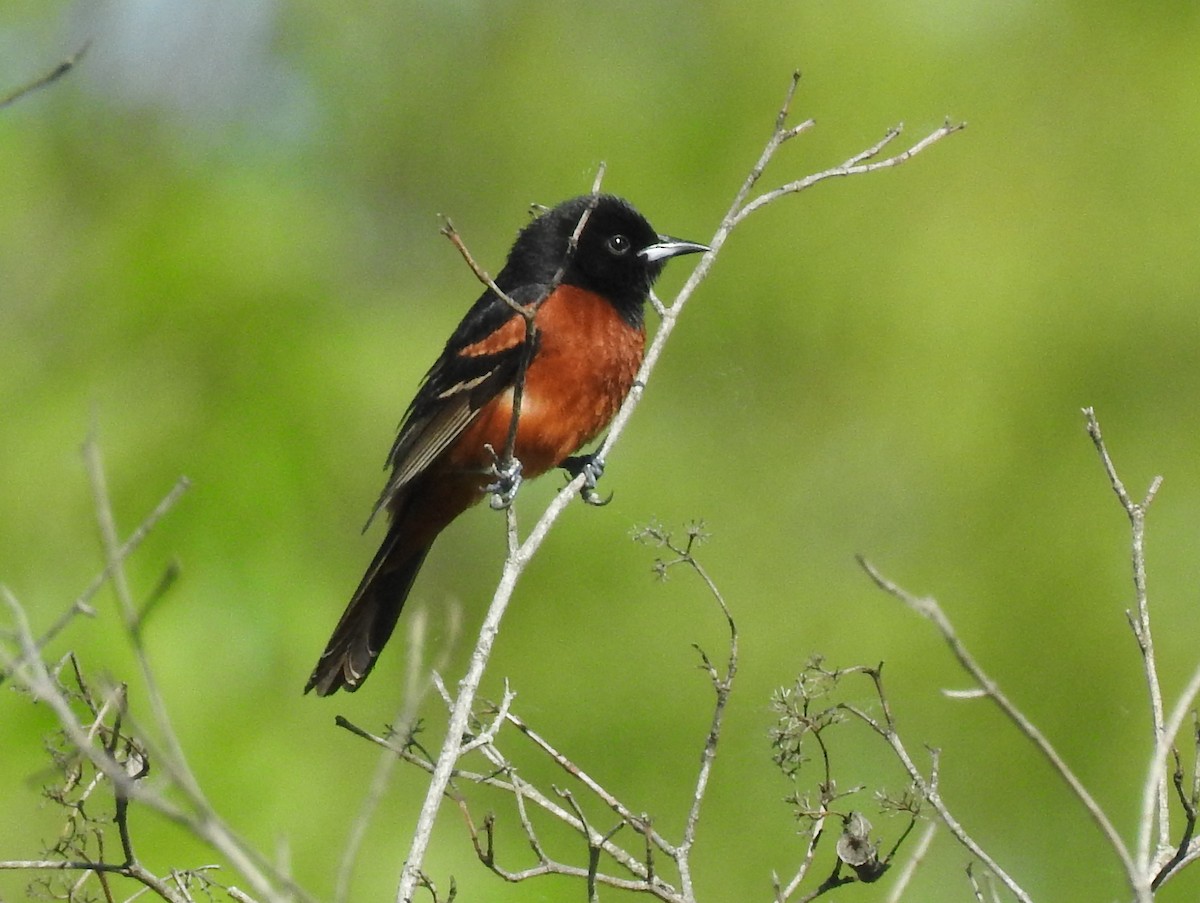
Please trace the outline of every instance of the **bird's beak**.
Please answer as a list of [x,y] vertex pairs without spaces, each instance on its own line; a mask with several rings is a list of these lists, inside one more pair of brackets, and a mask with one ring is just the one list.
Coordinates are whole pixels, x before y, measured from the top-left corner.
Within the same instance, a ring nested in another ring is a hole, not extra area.
[[707,252],[711,248],[702,244],[659,235],[659,241],[639,251],[638,256],[648,263],[661,261],[685,254]]

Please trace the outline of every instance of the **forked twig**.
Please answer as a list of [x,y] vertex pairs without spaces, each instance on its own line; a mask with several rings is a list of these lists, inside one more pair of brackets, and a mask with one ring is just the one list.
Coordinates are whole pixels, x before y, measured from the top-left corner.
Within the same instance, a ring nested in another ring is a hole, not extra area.
[[[859,563],[876,585],[900,601],[910,610],[933,623],[961,666],[976,682],[981,690],[1017,728],[1020,733],[1032,742],[1079,799],[1118,857],[1131,880],[1135,870],[1132,857],[1123,840],[1102,808],[1046,737],[1010,699],[976,661],[935,599],[931,597],[917,597],[885,577],[869,562],[860,556]],[[993,862],[980,857],[1011,891],[1023,900],[1029,899],[1015,882]],[[972,850],[978,857],[981,851]]]
[[[1113,490],[1130,522],[1132,566],[1135,598],[1134,610],[1125,612],[1140,651],[1150,700],[1152,739],[1157,747],[1164,737],[1164,705],[1154,649],[1148,601],[1145,559],[1145,517],[1162,483],[1162,476],[1154,476],[1142,502],[1133,501],[1117,472],[1104,440],[1093,407],[1082,409],[1087,431],[1098,453]],[[1155,784],[1153,795],[1157,816],[1144,812],[1143,831],[1139,832],[1138,859],[1143,865],[1148,862],[1150,854],[1149,821],[1157,824],[1159,849],[1169,845],[1169,800],[1166,776],[1164,770]]]
[[[1149,695],[1153,744],[1142,792],[1136,847],[1132,853],[1103,809],[1044,735],[1009,698],[976,661],[935,599],[915,596],[889,580],[862,557],[858,561],[874,582],[910,609],[933,623],[962,667],[976,682],[978,690],[955,694],[963,698],[980,696],[990,699],[1051,765],[1083,806],[1119,859],[1137,903],[1151,903],[1156,890],[1187,864],[1200,858],[1200,843],[1195,836],[1200,790],[1200,727],[1193,730],[1192,740],[1196,747],[1191,789],[1185,789],[1183,766],[1173,744],[1189,717],[1196,721],[1194,707],[1200,695],[1200,666],[1197,666],[1169,714],[1165,713],[1150,624],[1145,555],[1145,516],[1163,482],[1159,475],[1153,478],[1143,499],[1135,502],[1115,468],[1093,409],[1084,407],[1085,424],[1113,490],[1131,524],[1131,553],[1135,601],[1134,610],[1125,612],[1141,653]],[[1186,819],[1179,843],[1171,844],[1169,783],[1173,783]],[[1000,881],[1021,899],[1028,899],[992,861],[980,856]],[[893,747],[912,774],[910,763],[896,737]],[[846,706],[864,721],[875,724],[867,714]],[[895,735],[889,726],[875,726],[884,736]],[[1173,779],[1168,773],[1172,755],[1176,764]],[[953,825],[947,822],[955,836],[964,841]],[[973,882],[977,897],[982,899],[982,890]]]
[[[18,653],[1,664],[54,713],[68,742],[112,783],[120,811],[132,803],[148,807],[181,826],[225,856],[228,862],[253,885],[257,893],[270,900],[280,899],[285,893],[297,899],[310,899],[306,893],[233,832],[209,804],[182,755],[182,748],[166,716],[166,707],[144,649],[141,624],[146,609],[138,610],[123,568],[124,557],[188,485],[182,479],[127,541],[119,542],[98,445],[90,438],[84,448],[85,462],[92,485],[95,507],[107,561],[104,574],[113,586],[127,635],[140,664],[155,723],[159,730],[161,748],[147,742],[158,774],[167,776],[172,794],[146,788],[101,745],[97,745],[79,722],[69,700],[41,656],[22,607],[9,592],[2,595],[12,614],[19,643]],[[181,806],[171,798],[176,790],[186,803]]]

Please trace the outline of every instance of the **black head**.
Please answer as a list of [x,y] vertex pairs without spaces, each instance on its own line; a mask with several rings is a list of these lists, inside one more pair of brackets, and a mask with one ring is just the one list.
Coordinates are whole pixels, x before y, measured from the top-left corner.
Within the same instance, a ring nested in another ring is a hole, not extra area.
[[506,291],[521,284],[545,284],[552,280],[566,257],[570,239],[585,213],[587,217],[578,246],[563,275],[562,282],[605,295],[630,322],[640,325],[644,302],[653,283],[670,257],[709,250],[705,245],[660,236],[636,209],[625,200],[611,195],[586,195],[569,200],[542,214],[522,230],[514,244],[503,272],[504,282],[497,281]]

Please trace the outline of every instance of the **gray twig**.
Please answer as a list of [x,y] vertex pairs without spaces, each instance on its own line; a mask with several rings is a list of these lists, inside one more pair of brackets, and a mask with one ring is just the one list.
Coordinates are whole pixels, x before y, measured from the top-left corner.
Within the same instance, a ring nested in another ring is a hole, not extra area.
[[0,109],[4,109],[31,94],[54,83],[73,69],[81,60],[89,48],[91,43],[90,39],[82,44],[79,49],[41,76],[17,88],[0,98]]

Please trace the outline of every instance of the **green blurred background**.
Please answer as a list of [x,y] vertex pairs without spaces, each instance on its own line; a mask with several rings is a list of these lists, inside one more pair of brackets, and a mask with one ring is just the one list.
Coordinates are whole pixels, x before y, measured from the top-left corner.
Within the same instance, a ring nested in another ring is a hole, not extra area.
[[[918,2],[382,3],[7,0],[0,8],[0,91],[27,81],[92,38],[78,71],[0,115],[0,577],[44,629],[100,569],[102,557],[79,446],[93,428],[100,438],[121,530],[131,530],[182,473],[195,486],[130,563],[139,596],[176,557],[183,577],[147,629],[151,655],[193,765],[221,813],[264,850],[286,845],[300,883],[328,898],[338,855],[378,755],[332,723],[336,713],[378,729],[397,711],[406,667],[399,640],[362,693],[322,701],[299,692],[377,538],[358,531],[384,477],[380,467],[404,405],[478,287],[437,226],[449,214],[481,262],[495,270],[530,204],[583,193],[603,159],[607,189],[633,199],[661,231],[706,241],[766,138],[793,67],[806,73],[794,108],[818,127],[786,148],[763,182],[770,186],[843,161],[902,120],[912,141],[950,117],[970,127],[897,171],[826,184],[756,215],[735,235],[687,312],[606,477],[612,505],[568,510],[519,589],[486,683],[491,696],[510,678],[520,712],[628,802],[677,836],[710,714],[711,692],[690,643],[722,655],[722,621],[696,581],[681,572],[662,586],[649,573],[655,553],[629,541],[635,525],[704,519],[714,537],[701,553],[743,630],[742,669],[695,856],[704,899],[769,899],[771,870],[789,876],[802,853],[768,746],[769,694],[818,650],[834,665],[886,662],[893,707],[911,747],[941,746],[944,797],[975,836],[1040,900],[1125,900],[1117,861],[1051,771],[988,705],[942,697],[967,683],[931,630],[869,584],[852,557],[861,552],[909,589],[938,596],[980,659],[1038,722],[1131,840],[1150,737],[1140,665],[1122,610],[1131,603],[1127,527],[1083,429],[1079,407],[1093,404],[1132,493],[1166,475],[1150,520],[1149,565],[1162,678],[1171,701],[1196,663],[1200,392],[1197,237],[1200,208],[1200,9],[1195,4]],[[39,797],[49,716],[6,687],[0,703],[0,858],[35,856],[62,821]],[[459,602],[468,633],[478,624],[503,553],[502,518],[477,509],[449,531],[430,559],[413,598],[431,609],[431,652],[446,640],[441,610]],[[508,887],[476,865],[457,813],[446,809],[426,869],[471,900],[581,900],[582,886],[559,879]],[[400,769],[366,845],[351,899],[389,899],[422,795],[423,775]],[[96,622],[77,623],[53,650],[76,649],[93,672],[135,678],[107,591]],[[836,751],[839,784],[903,785],[881,747],[848,730]],[[142,858],[159,871],[213,861],[174,829],[137,814]],[[910,899],[965,900],[964,853],[942,836]],[[509,866],[531,862],[504,800],[478,796],[476,813],[496,805]],[[561,481],[553,477],[521,493],[526,524]],[[889,844],[902,825],[876,814],[866,794],[859,802]],[[1195,900],[1200,877],[1168,885],[1162,900]],[[20,899],[28,876],[0,877],[0,898]],[[687,275],[688,259],[668,268],[664,295]],[[559,836],[553,851],[581,863],[585,852]],[[514,740],[529,775],[553,775]],[[889,881],[844,896],[882,900]],[[461,640],[447,674],[463,668]]]

